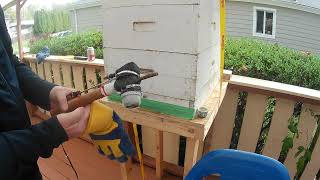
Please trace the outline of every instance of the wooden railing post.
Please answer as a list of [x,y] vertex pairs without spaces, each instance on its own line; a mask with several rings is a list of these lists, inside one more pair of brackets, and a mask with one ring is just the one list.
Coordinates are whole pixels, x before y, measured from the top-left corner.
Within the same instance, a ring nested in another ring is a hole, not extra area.
[[255,152],[256,147],[260,133],[261,127],[264,119],[266,103],[267,101],[267,96],[257,94],[253,94],[249,93],[248,95],[245,113],[244,115],[242,124],[241,129],[241,133],[239,139],[238,145],[237,149],[251,152]]
[[213,125],[212,126],[208,135],[208,139],[206,140],[205,145],[204,153],[207,153],[213,150],[224,148],[229,148],[232,136],[233,129],[234,127],[234,123],[237,107],[237,106],[239,91],[228,89],[226,93],[225,97],[218,112]]
[[278,159],[280,154],[282,145],[283,143],[283,139],[287,136],[288,132],[289,119],[293,116],[295,102],[290,100],[282,99],[278,98],[280,99],[277,99],[275,110],[273,115],[269,132],[266,144],[263,150],[263,154],[267,156],[271,157],[275,159]]
[[304,104],[302,109],[298,126],[298,129],[299,137],[294,139],[293,147],[290,150],[285,161],[285,165],[289,171],[291,179],[292,177],[293,179],[297,171],[297,167],[296,162],[298,161],[298,157],[294,156],[297,152],[299,147],[301,146],[305,148],[311,142],[314,131],[317,123],[316,119],[312,116],[310,110],[312,110],[316,112],[320,112],[320,108],[318,107],[313,106],[309,104]]
[[313,152],[311,158],[310,162],[308,164],[305,169],[303,174],[302,175],[300,179],[303,180],[314,179],[319,170],[320,166],[320,154],[319,156],[320,150],[320,138],[318,138],[318,139]]

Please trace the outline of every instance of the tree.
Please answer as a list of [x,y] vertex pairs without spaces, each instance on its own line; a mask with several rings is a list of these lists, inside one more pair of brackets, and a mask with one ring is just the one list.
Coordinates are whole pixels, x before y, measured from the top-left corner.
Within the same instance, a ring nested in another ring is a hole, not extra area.
[[46,11],[48,10],[39,10],[41,11],[36,11],[34,15],[34,33],[36,34],[51,33],[58,32],[62,31],[67,30],[70,28],[70,24],[69,15],[66,11],[56,10]]
[[16,0],[16,10],[17,26],[17,38],[18,42],[19,54],[20,59],[24,60],[23,59],[23,54],[22,41],[21,24],[21,11],[23,7],[27,1],[28,0]]
[[32,4],[26,4],[26,7],[23,9],[22,16],[24,20],[32,20],[34,16],[36,9],[37,11],[37,6]]

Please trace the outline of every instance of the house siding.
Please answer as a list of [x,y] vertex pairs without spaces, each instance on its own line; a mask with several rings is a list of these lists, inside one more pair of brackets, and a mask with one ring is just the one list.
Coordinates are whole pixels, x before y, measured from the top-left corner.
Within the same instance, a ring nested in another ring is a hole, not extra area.
[[73,10],[71,10],[71,18],[70,16],[72,29],[75,33],[76,32],[75,13],[76,10],[77,16],[78,28],[78,32],[81,32],[89,30],[93,30],[102,31],[103,29],[103,19],[102,6],[100,5],[101,6],[97,6],[81,8]]
[[[228,0],[226,8],[227,6],[226,26],[228,35],[234,37],[253,37],[271,42],[280,44],[298,50],[320,54],[320,15],[315,14],[303,11],[280,7],[261,4],[235,1]],[[253,6],[277,9],[277,17],[275,39],[263,38],[253,36]],[[103,29],[103,18],[102,5],[92,6],[93,7],[76,8],[78,24],[78,32],[80,32],[94,29],[100,31]],[[71,12],[71,18],[72,30],[76,31],[75,24],[74,9]]]
[[298,10],[291,9],[261,4],[243,2],[227,1],[227,14],[226,19],[227,25],[227,32],[229,36],[236,37],[253,37],[253,6],[262,7],[276,9],[277,11],[276,30],[275,39],[272,39],[256,37],[255,38],[266,40],[270,42],[277,43],[298,50],[320,54],[320,15],[310,13]]

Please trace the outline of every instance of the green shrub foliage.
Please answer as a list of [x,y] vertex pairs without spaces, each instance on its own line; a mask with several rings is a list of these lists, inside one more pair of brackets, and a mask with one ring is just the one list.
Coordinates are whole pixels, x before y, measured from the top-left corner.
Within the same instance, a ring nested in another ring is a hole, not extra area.
[[41,39],[32,43],[31,44],[30,48],[30,52],[34,54],[38,53],[43,47],[48,46],[50,50],[50,54],[53,55],[67,55],[86,56],[87,54],[87,48],[90,47],[94,47],[95,49],[96,54],[96,58],[103,58],[103,54],[102,49],[103,49],[102,34],[101,32],[91,31],[87,31],[89,32],[85,32],[77,34],[73,34],[68,36],[62,37],[56,37],[45,39]]
[[[246,38],[228,38],[226,42],[225,68],[232,70],[234,74],[257,78],[279,82],[315,89],[320,90],[320,57],[315,55],[304,53],[280,46],[276,44],[271,44],[263,41]],[[55,38],[41,39],[31,44],[31,53],[37,53],[42,47],[47,46],[51,49],[51,54],[58,55],[86,55],[86,49],[90,46],[95,48],[97,58],[103,58],[102,50],[103,48],[102,32],[89,31],[83,33],[75,34],[61,38]]]
[[68,30],[70,29],[70,24],[69,13],[65,11],[60,11],[54,10],[50,11],[42,10],[38,10],[40,11],[36,11],[34,15],[34,25],[33,29],[35,34],[52,33]]
[[268,80],[305,87],[320,90],[320,57],[315,55],[304,53],[280,46],[281,45],[267,43],[260,40],[256,40],[245,38],[227,38],[226,49],[225,69],[232,69],[234,74]]

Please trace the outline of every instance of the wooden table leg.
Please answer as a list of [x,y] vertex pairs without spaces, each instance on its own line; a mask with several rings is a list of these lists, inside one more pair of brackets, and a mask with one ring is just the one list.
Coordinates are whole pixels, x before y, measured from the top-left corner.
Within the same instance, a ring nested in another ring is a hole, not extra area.
[[134,146],[136,146],[136,141],[135,143],[134,137],[133,124],[129,122],[124,122],[125,129],[126,129],[130,139]]
[[156,134],[156,178],[159,180],[161,180],[163,175],[163,131],[157,131]]
[[195,163],[197,162],[199,150],[200,140],[189,138],[187,138],[186,145],[185,161],[184,164],[184,178],[187,175],[192,168]]
[[202,158],[204,151],[204,141],[199,141],[199,146],[197,156],[197,161],[198,161]]
[[[129,174],[132,169],[132,158],[129,158],[128,162],[120,164],[121,173],[122,177],[122,180],[128,180],[129,178]],[[134,145],[135,147],[134,135],[133,130],[132,123],[126,122],[124,122],[124,125],[126,129],[128,134],[131,141]]]

